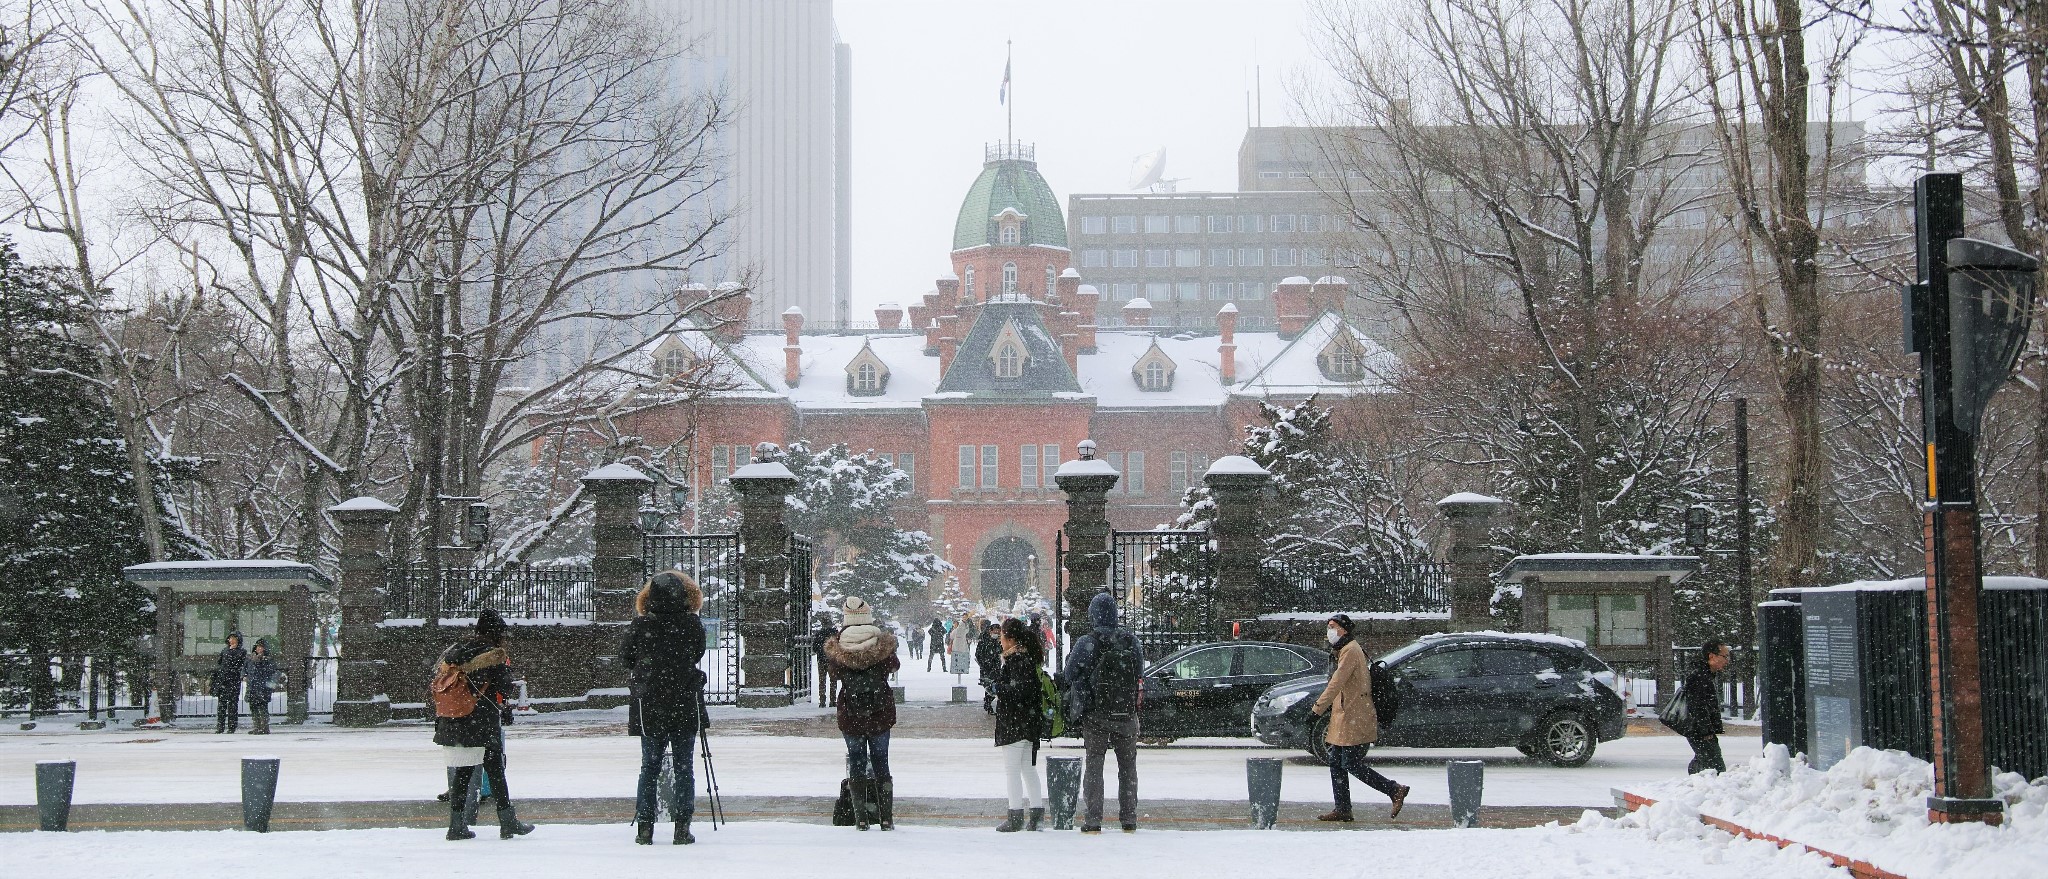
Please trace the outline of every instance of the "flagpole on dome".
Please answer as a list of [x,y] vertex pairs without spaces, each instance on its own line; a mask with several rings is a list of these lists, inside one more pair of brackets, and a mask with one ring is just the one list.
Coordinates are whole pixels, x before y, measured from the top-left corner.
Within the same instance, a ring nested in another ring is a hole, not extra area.
[[1011,86],[1012,50],[1012,42],[1006,39],[1006,63],[1002,85],[999,91],[999,100],[1006,108],[1006,142],[1014,144],[1014,104],[1007,102],[1007,96]]

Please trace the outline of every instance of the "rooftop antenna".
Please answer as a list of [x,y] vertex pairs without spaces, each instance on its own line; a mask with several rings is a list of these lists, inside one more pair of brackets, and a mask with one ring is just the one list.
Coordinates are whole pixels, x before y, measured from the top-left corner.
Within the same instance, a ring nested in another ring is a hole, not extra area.
[[1156,193],[1171,193],[1176,191],[1176,184],[1185,178],[1163,178],[1166,159],[1166,148],[1162,146],[1158,149],[1135,158],[1130,177],[1129,189],[1133,191],[1146,190]]

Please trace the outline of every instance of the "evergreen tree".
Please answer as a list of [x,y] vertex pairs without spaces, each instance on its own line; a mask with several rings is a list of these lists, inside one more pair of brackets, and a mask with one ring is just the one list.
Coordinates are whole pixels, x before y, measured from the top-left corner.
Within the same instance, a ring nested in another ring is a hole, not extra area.
[[[122,442],[92,348],[81,341],[90,312],[82,298],[66,291],[47,270],[24,265],[10,243],[0,238],[0,648],[46,658],[53,653],[90,652],[105,656],[132,652],[136,637],[150,630],[151,601],[146,591],[125,581],[123,567],[149,560]],[[31,676],[36,699],[47,706],[54,693],[46,677]],[[189,555],[190,543],[181,542],[174,551]],[[181,533],[167,521],[166,534]]]

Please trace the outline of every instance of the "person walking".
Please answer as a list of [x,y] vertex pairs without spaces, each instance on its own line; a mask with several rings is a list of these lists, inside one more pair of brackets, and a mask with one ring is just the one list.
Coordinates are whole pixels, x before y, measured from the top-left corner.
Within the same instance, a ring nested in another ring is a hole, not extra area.
[[968,674],[971,653],[978,630],[971,618],[963,615],[954,621],[948,632],[948,640],[952,674]]
[[926,632],[927,637],[926,670],[931,672],[933,660],[937,660],[941,673],[946,672],[948,655],[947,646],[947,629],[943,620],[935,616]]
[[239,703],[247,653],[242,646],[242,635],[238,632],[230,632],[226,639],[226,646],[216,656],[216,666],[211,676],[209,690],[216,700],[216,734],[230,734],[236,732],[240,714]]
[[673,570],[656,574],[645,583],[635,601],[636,617],[630,624],[621,649],[621,659],[628,670],[630,698],[628,733],[641,739],[641,758],[635,803],[636,845],[651,845],[657,809],[658,787],[665,755],[673,767],[671,797],[674,823],[672,845],[687,845],[696,842],[691,830],[696,792],[693,762],[696,739],[703,721],[703,688],[707,679],[698,666],[706,650],[705,627],[697,612],[704,602],[700,586],[685,573]]
[[1686,708],[1684,737],[1693,750],[1693,757],[1688,766],[1688,774],[1695,774],[1710,769],[1725,773],[1726,768],[1718,737],[1723,732],[1722,711],[1717,675],[1727,668],[1731,660],[1730,647],[1718,639],[1710,639],[1701,646],[1700,658],[1682,682],[1682,695]]
[[833,634],[828,614],[822,611],[815,614],[814,627],[810,634],[810,640],[816,673],[813,679],[819,683],[816,687],[820,707],[831,707],[833,703],[832,688],[825,684],[829,674],[829,664],[824,648],[825,640]]
[[985,702],[992,697],[991,684],[1003,661],[1004,653],[999,637],[998,623],[992,619],[981,621],[980,630],[972,650],[978,680],[985,692]]
[[1085,747],[1082,834],[1100,834],[1104,799],[1105,752],[1113,750],[1118,766],[1119,822],[1124,833],[1137,832],[1137,788],[1136,747],[1139,734],[1140,674],[1144,666],[1144,650],[1132,631],[1118,626],[1118,609],[1114,596],[1106,591],[1092,597],[1087,612],[1093,631],[1074,641],[1061,676],[1066,688],[1070,727],[1078,721]]
[[1332,780],[1334,809],[1317,819],[1328,822],[1351,822],[1353,818],[1349,779],[1352,775],[1391,799],[1389,820],[1399,816],[1410,788],[1390,780],[1365,762],[1366,754],[1377,738],[1378,722],[1371,695],[1371,673],[1362,649],[1353,639],[1354,623],[1348,615],[1338,614],[1330,618],[1325,629],[1335,660],[1335,669],[1312,709],[1312,714],[1330,716],[1324,740],[1328,746],[1328,763]]
[[[1038,831],[1044,814],[1044,792],[1035,768],[1038,746],[1043,734],[1042,692],[1038,678],[1043,661],[1043,647],[1034,631],[1021,620],[1014,618],[1006,620],[997,637],[1001,658],[990,680],[994,701],[988,709],[995,717],[995,746],[1003,752],[1008,804],[1007,819],[996,827],[999,832]],[[1030,807],[1027,824],[1025,808]]]
[[860,597],[848,597],[843,603],[842,628],[823,643],[832,678],[838,690],[836,720],[847,749],[848,794],[857,828],[864,831],[874,822],[884,831],[893,830],[893,785],[888,756],[891,731],[898,717],[888,678],[901,667],[895,635],[875,625],[872,608]]
[[912,626],[908,636],[909,657],[914,661],[922,658],[924,649],[926,631],[921,627]]
[[269,705],[278,672],[276,664],[269,651],[266,639],[259,638],[252,647],[243,665],[241,675],[245,688],[245,696],[253,721],[252,735],[266,735],[270,733],[269,725],[270,717]]
[[511,722],[511,708],[503,701],[512,690],[506,624],[500,615],[488,608],[480,612],[472,633],[449,646],[442,654],[437,684],[444,673],[460,676],[451,682],[461,691],[448,694],[454,701],[462,701],[465,692],[471,709],[455,717],[444,713],[440,688],[433,693],[436,711],[434,743],[443,747],[448,765],[454,769],[449,790],[450,822],[446,837],[449,841],[475,838],[467,822],[467,792],[477,771],[484,772],[494,793],[501,840],[532,833],[535,826],[518,821],[505,772],[502,726]]

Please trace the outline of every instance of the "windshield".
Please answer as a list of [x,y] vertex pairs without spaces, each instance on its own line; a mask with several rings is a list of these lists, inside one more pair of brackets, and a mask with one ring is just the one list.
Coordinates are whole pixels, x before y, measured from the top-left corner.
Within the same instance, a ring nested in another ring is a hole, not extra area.
[[1376,661],[1385,662],[1391,667],[1397,664],[1402,660],[1414,654],[1432,642],[1417,640],[1380,656]]

